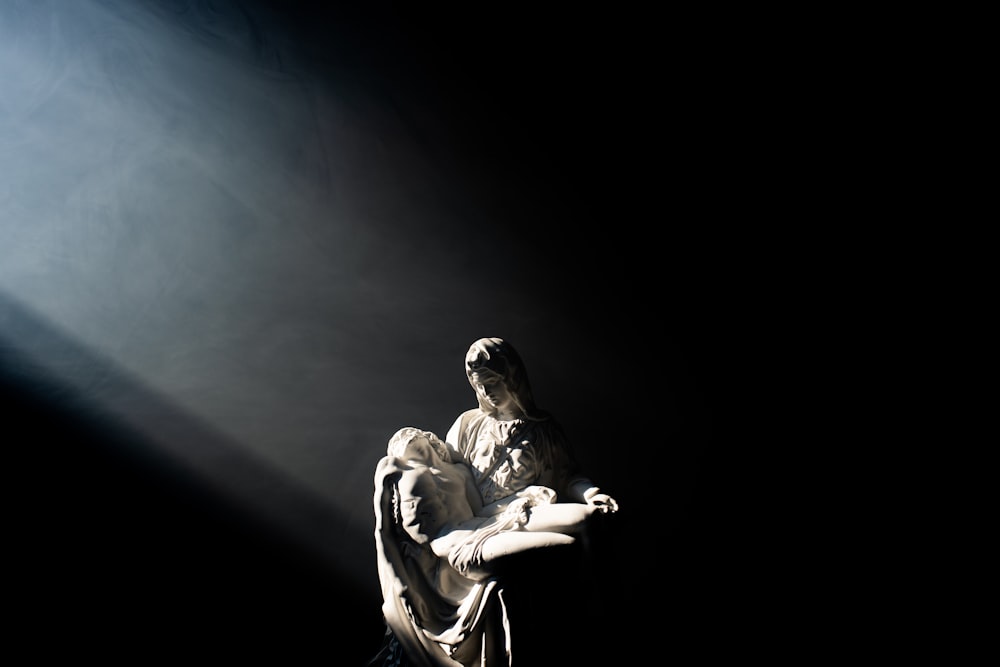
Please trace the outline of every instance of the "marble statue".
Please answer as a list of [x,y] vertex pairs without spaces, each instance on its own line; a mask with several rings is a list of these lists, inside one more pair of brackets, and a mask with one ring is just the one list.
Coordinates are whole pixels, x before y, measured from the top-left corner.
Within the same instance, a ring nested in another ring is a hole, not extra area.
[[505,587],[514,584],[499,573],[502,562],[516,554],[573,545],[593,514],[614,514],[619,504],[582,474],[559,425],[548,415],[535,407],[521,359],[509,344],[495,337],[476,340],[466,357],[466,373],[480,406],[459,415],[444,442],[432,432],[409,426],[398,430],[389,440],[385,456],[377,463],[374,481],[375,539],[388,643],[370,665],[408,667],[510,667],[515,664],[510,620],[504,597]]
[[553,417],[535,406],[526,370],[519,355],[510,343],[500,338],[481,338],[473,343],[466,355],[465,366],[466,374],[480,405],[459,415],[447,433],[446,442],[451,449],[453,460],[464,460],[473,467],[476,480],[485,502],[499,500],[531,485],[543,485],[555,489],[559,500],[586,503],[608,514],[618,511],[617,501],[591,482],[581,471],[563,431]]

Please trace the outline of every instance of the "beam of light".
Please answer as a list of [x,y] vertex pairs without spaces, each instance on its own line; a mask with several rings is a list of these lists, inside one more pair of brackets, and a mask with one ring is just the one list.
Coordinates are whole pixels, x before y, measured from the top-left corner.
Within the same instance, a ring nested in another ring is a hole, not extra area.
[[[241,462],[185,441],[150,406],[163,403],[241,448],[247,463],[272,468],[277,478],[291,480],[301,494],[346,516],[341,527],[296,526],[300,537],[333,558],[348,561],[341,539],[353,530],[368,544],[369,503],[372,466],[385,435],[354,410],[358,395],[377,392],[347,330],[374,236],[361,222],[372,215],[337,193],[365,175],[364,160],[338,165],[336,151],[363,155],[367,145],[329,91],[274,67],[274,59],[238,12],[209,16],[210,31],[177,30],[165,16],[125,3],[83,1],[71,3],[11,2],[0,5],[0,297],[5,303],[2,333],[22,332],[8,339],[9,352],[39,366],[99,402],[180,460],[263,514],[282,507],[279,488],[259,488],[261,476],[240,476]],[[17,323],[28,318],[63,336],[96,362],[84,367]],[[130,392],[106,379],[129,377]],[[276,521],[296,527],[295,516],[277,516]]]
[[[470,340],[500,333],[522,341],[542,327],[559,339],[545,287],[530,278],[535,262],[486,206],[464,191],[459,165],[429,159],[408,120],[350,86],[300,67],[282,40],[293,39],[252,19],[241,2],[124,2],[0,2],[0,302],[5,312],[0,334],[9,351],[79,391],[256,512],[269,516],[374,587],[371,492],[374,467],[390,434],[405,423],[444,432],[457,413],[473,405],[460,363]],[[297,516],[304,506],[328,508],[343,518],[326,533],[318,524],[321,510]],[[484,293],[503,308],[481,308]],[[200,435],[171,426],[179,418]],[[281,496],[293,486],[295,502]]]
[[[317,493],[273,463],[233,440],[118,366],[115,362],[75,343],[70,335],[47,322],[6,294],[0,292],[0,377],[6,386],[21,387],[46,404],[53,415],[107,428],[106,442],[101,446],[108,454],[141,466],[156,466],[158,478],[171,479],[182,487],[193,484],[227,505],[235,505],[240,516],[252,516],[252,521],[298,549],[323,559],[327,567],[345,561],[345,548],[367,538],[336,510],[330,498]],[[14,447],[46,447],[53,443],[37,443],[26,433]],[[45,494],[45,473],[40,474],[38,491]],[[127,447],[130,451],[114,451],[116,447]],[[353,529],[352,539],[342,539]],[[129,498],[120,501],[127,506]]]

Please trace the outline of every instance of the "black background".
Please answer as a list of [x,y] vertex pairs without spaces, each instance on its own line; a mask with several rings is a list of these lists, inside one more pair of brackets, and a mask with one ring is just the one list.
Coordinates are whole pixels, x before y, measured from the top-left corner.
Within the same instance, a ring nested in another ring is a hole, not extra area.
[[[756,108],[765,85],[740,53],[754,46],[723,18],[690,12],[529,3],[500,5],[264,2],[146,2],[142,9],[197,35],[219,17],[247,21],[251,43],[305,80],[322,81],[364,110],[384,110],[440,175],[428,209],[447,212],[400,226],[374,222],[373,236],[404,241],[411,255],[386,244],[395,261],[376,269],[401,295],[431,306],[412,333],[407,317],[367,306],[339,324],[359,342],[342,354],[361,349],[373,309],[391,331],[371,344],[417,340],[410,352],[428,362],[400,367],[396,356],[373,368],[391,386],[401,373],[422,373],[427,386],[451,381],[454,391],[429,400],[438,412],[425,426],[443,432],[453,416],[473,405],[459,366],[468,343],[485,334],[509,337],[525,358],[538,401],[564,422],[590,475],[619,500],[623,512],[600,525],[584,588],[594,593],[594,615],[564,623],[590,656],[613,654],[612,665],[658,661],[657,656],[719,656],[767,645],[786,631],[761,618],[761,603],[777,592],[767,581],[793,554],[772,555],[751,498],[764,491],[746,481],[760,461],[728,441],[734,431],[751,428],[737,395],[753,389],[768,361],[758,339],[791,336],[790,330],[761,331],[771,296],[765,286],[779,281],[760,248],[769,243],[759,171],[766,168]],[[7,303],[2,398],[10,447],[14,564],[10,568],[22,637],[42,655],[77,656],[136,665],[163,658],[233,664],[261,658],[286,664],[361,665],[378,650],[382,629],[370,532],[288,493],[285,511],[311,513],[314,526],[347,524],[354,566],[371,576],[359,579],[265,525],[244,508],[158,454],[137,454],[145,435],[109,415],[83,390],[18,357],[16,338],[48,339],[68,363],[87,364],[88,350]],[[421,293],[426,264],[442,267],[487,316],[467,318]],[[369,403],[357,396],[357,421],[385,434],[422,415]],[[206,447],[225,447],[171,406],[158,406],[157,415]],[[157,402],[123,373],[106,380],[143,403]],[[382,440],[358,455],[374,470]],[[281,423],[284,405],[263,418]],[[330,422],[331,438],[346,426]],[[769,437],[757,431],[755,450]]]

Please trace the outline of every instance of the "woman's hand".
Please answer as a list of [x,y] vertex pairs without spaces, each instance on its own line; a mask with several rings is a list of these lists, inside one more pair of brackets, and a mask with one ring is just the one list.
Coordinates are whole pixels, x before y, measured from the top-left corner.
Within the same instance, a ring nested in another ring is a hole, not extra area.
[[614,513],[618,511],[618,504],[616,500],[607,494],[603,493],[597,487],[593,487],[584,493],[584,499],[588,505],[593,507],[598,511],[602,513]]

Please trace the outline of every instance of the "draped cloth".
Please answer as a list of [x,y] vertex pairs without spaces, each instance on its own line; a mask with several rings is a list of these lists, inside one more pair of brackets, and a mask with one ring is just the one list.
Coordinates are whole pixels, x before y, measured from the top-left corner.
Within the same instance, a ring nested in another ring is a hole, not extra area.
[[[402,471],[396,459],[386,456],[377,465],[374,480],[375,537],[379,577],[383,596],[382,610],[385,620],[411,663],[420,667],[511,667],[509,623],[500,585],[497,579],[471,567],[463,574],[445,559],[437,557],[427,544],[417,544],[400,528],[396,506],[398,502],[396,485]],[[453,559],[468,563],[476,557],[478,544],[470,541]]]
[[533,421],[527,420],[500,421],[480,409],[472,409],[460,414],[450,429],[446,439],[453,461],[466,461],[473,469],[475,478],[485,504],[510,496],[532,485],[542,485],[555,489],[561,499],[571,498],[570,487],[581,481],[589,481],[581,472],[568,440],[557,422],[547,415]]

